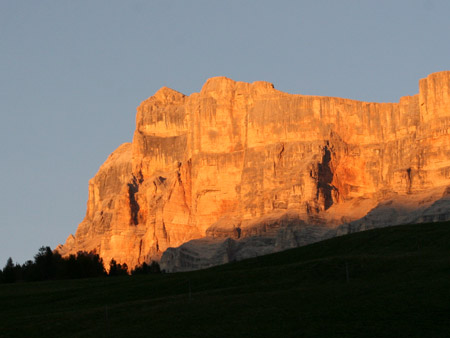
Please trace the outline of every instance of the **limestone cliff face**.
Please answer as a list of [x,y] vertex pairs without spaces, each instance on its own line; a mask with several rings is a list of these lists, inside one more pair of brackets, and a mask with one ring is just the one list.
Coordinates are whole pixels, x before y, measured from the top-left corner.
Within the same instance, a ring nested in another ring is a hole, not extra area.
[[[301,233],[313,231],[318,239],[331,236],[329,230],[345,227],[364,218],[371,210],[384,201],[438,191],[434,196],[438,196],[450,182],[450,71],[430,74],[419,82],[419,94],[401,98],[399,103],[370,103],[338,98],[287,94],[274,89],[272,84],[265,82],[243,83],[220,77],[209,79],[200,92],[187,96],[168,88],[162,88],[153,96],[141,103],[137,110],[136,129],[132,143],[123,145],[113,152],[89,184],[89,196],[86,216],[74,236],[70,235],[65,244],[57,248],[62,254],[95,250],[107,263],[111,259],[133,266],[152,259],[159,259],[165,250],[199,238],[245,239],[274,234],[291,238],[291,243],[301,243]],[[298,229],[308,229],[286,236],[286,218],[293,220]]]

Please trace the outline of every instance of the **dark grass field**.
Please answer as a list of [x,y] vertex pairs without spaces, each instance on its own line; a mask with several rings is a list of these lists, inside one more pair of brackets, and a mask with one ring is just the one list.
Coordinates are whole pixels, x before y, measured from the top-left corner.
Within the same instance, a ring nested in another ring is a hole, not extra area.
[[140,276],[9,284],[0,284],[0,337],[375,337],[450,337],[450,222],[401,226],[369,231],[336,238],[305,247],[196,272]]

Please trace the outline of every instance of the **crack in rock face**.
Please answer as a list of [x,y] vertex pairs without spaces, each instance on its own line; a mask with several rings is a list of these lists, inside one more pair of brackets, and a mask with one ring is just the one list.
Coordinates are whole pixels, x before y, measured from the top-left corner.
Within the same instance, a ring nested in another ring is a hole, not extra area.
[[331,157],[331,153],[327,145],[323,148],[324,152],[322,159],[322,162],[318,164],[318,172],[317,195],[318,200],[321,196],[323,199],[323,205],[324,211],[331,207],[334,202],[332,195],[334,189],[337,193],[337,189],[332,185],[334,175],[330,167]]
[[137,225],[139,223],[138,218],[139,209],[140,209],[139,205],[136,199],[136,193],[138,193],[139,189],[138,181],[137,181],[135,177],[133,177],[133,179],[132,183],[128,183],[128,190],[130,205],[130,218],[132,222],[133,225]]

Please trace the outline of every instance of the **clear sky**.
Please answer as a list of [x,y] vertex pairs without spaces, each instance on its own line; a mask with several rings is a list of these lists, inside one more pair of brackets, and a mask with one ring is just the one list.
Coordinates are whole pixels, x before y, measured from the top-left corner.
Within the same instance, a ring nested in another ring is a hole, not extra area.
[[187,94],[198,91],[207,78],[222,75],[237,80],[250,82],[261,80],[272,82],[277,89],[292,93],[345,97],[368,101],[397,102],[400,96],[418,93],[418,80],[433,72],[450,69],[450,0],[348,0],[272,1],[256,0],[226,1],[204,0],[118,1],[46,0],[34,1],[0,0],[0,160],[0,269],[4,266],[8,257],[20,263],[32,258],[42,244],[54,247],[74,232],[84,216],[88,194],[88,181],[111,152],[122,143],[132,141],[136,107],[161,87],[167,86]]

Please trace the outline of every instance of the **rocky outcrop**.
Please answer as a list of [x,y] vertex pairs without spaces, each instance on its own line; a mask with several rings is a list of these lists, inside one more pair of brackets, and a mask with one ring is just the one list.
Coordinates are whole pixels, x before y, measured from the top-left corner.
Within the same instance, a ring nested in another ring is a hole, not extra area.
[[[133,142],[121,146],[109,157],[89,184],[89,196],[86,216],[74,236],[70,235],[65,244],[56,249],[65,255],[81,250],[96,251],[107,262],[111,259],[133,266],[152,259],[158,260],[167,249],[162,262],[167,269],[178,270],[197,268],[305,244],[343,233],[395,223],[394,219],[418,222],[447,214],[447,204],[442,202],[445,189],[450,183],[450,71],[431,74],[419,82],[419,94],[401,98],[399,103],[371,103],[339,98],[287,94],[274,89],[272,84],[265,82],[243,83],[220,77],[209,79],[200,92],[187,96],[168,88],[162,88],[138,107]],[[433,203],[438,203],[440,212],[432,208]],[[402,218],[402,214],[417,215],[409,218]],[[388,209],[393,211],[385,218]],[[184,244],[181,248],[167,250]]]
[[217,231],[210,229],[204,238],[189,241],[176,248],[168,248],[163,254],[160,264],[165,271],[170,272],[186,271],[210,267],[225,263],[272,253],[313,243],[334,237],[356,232],[377,228],[402,224],[444,221],[450,220],[450,189],[444,189],[438,188],[412,195],[402,195],[392,194],[387,198],[382,199],[379,203],[363,217],[355,221],[345,222],[336,227],[330,227],[326,224],[309,224],[300,219],[298,215],[289,211],[277,217],[258,220],[259,233],[246,237],[229,237],[223,234],[217,235]]

